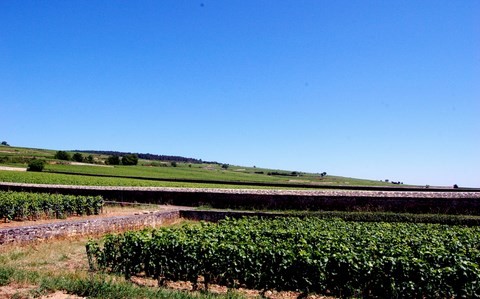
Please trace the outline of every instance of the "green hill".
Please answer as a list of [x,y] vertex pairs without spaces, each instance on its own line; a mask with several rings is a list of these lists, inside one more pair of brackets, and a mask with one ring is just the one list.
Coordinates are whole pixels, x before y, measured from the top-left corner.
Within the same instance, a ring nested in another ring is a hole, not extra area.
[[[155,186],[178,187],[223,187],[230,188],[291,187],[296,188],[331,185],[362,186],[393,186],[384,182],[327,175],[327,173],[307,173],[303,172],[240,166],[208,162],[187,163],[183,162],[139,159],[138,164],[134,166],[114,165],[107,165],[108,155],[96,153],[68,152],[70,158],[77,153],[76,158],[82,157],[82,162],[67,160],[60,160],[55,158],[57,151],[53,150],[4,146],[0,146],[0,181],[7,182],[41,183],[58,184],[117,186]],[[45,161],[45,169],[40,173],[11,170],[25,170],[32,159],[41,159]]]

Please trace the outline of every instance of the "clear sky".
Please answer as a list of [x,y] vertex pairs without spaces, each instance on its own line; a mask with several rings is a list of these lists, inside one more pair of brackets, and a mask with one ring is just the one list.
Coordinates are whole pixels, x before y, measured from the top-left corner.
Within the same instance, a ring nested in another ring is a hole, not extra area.
[[413,184],[480,186],[480,1],[301,1],[209,1],[119,1],[70,1],[0,1],[0,138],[11,145],[55,149],[96,149],[178,155],[239,165],[263,167],[375,179],[388,179]]

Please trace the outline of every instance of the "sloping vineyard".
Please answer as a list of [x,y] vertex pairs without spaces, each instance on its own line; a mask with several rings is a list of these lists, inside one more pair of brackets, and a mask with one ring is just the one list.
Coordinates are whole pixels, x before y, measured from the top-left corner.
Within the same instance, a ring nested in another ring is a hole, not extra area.
[[106,236],[102,249],[95,240],[87,244],[87,253],[91,268],[124,274],[127,278],[133,275],[143,274],[158,280],[160,285],[166,281],[191,281],[195,287],[202,275],[206,287],[213,283],[235,288],[240,286],[255,289],[299,290],[305,292],[314,292],[342,297],[352,296],[390,298],[398,297],[433,298],[480,297],[480,228],[427,224],[346,222],[338,219],[324,220],[313,218],[300,219],[291,217],[274,219],[244,218],[239,220],[227,219],[216,224],[186,225],[179,228],[166,228]]
[[102,196],[80,196],[40,193],[17,192],[7,191],[0,191],[0,217],[6,221],[15,220],[33,220],[47,218],[64,218],[75,215],[92,215],[100,213],[104,203]]

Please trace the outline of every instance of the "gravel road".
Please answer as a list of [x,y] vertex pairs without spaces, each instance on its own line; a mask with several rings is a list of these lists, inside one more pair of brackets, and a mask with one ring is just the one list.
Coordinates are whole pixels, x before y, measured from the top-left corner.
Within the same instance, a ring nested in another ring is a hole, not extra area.
[[25,171],[28,169],[26,168],[12,167],[0,166],[0,170],[13,171]]

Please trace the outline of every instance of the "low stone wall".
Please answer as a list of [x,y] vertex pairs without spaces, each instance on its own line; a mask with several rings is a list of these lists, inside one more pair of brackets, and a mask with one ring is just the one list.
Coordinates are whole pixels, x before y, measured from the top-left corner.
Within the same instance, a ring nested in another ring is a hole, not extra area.
[[179,219],[181,215],[177,209],[170,211],[163,211],[144,214],[124,216],[115,216],[111,217],[59,222],[32,226],[27,226],[12,228],[0,229],[0,245],[12,243],[22,243],[52,239],[86,235],[95,235],[113,232],[119,232],[129,230],[139,229],[150,226],[154,227],[171,223]]
[[131,202],[162,204],[181,206],[208,206],[219,209],[258,210],[293,210],[326,211],[387,211],[399,213],[419,213],[473,215],[480,215],[480,192],[474,191],[402,191],[326,190],[257,190],[190,188],[142,187],[107,187],[50,185],[7,183],[0,183],[0,190],[56,193],[78,195],[100,195],[109,200]]

